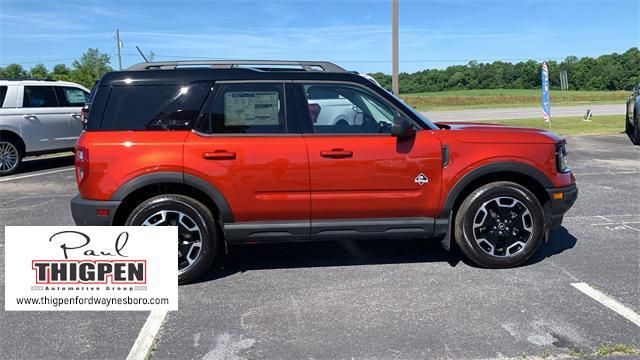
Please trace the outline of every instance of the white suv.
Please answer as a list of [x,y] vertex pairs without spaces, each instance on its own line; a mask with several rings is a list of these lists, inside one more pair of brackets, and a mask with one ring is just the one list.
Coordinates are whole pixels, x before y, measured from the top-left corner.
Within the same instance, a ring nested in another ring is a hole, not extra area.
[[83,129],[81,110],[88,98],[90,92],[84,87],[75,83],[56,81],[18,79],[0,80],[0,176],[14,173],[20,166],[22,159],[25,155],[38,155],[63,151],[73,149],[78,138]]

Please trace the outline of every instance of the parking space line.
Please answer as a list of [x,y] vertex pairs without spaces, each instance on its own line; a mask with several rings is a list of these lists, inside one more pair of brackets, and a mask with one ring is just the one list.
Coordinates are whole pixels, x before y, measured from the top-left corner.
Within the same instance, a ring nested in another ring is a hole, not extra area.
[[625,318],[640,327],[640,315],[630,308],[620,303],[614,299],[599,291],[595,289],[586,283],[571,283],[571,285],[582,292]]
[[154,343],[156,336],[157,336],[168,313],[168,310],[157,310],[155,311],[151,311],[145,323],[142,328],[127,357],[127,360],[143,360],[147,359]]
[[636,174],[640,172],[638,171],[617,171],[619,172],[611,171],[605,171],[607,172],[602,172],[582,173],[574,173],[575,176],[579,176],[604,175],[614,175],[612,176],[619,175],[625,175]]
[[629,229],[639,232],[640,232],[640,229],[638,229],[634,227],[630,226],[626,224],[622,225]]
[[49,171],[25,175],[19,176],[21,175],[5,178],[0,179],[0,182],[4,182],[9,181],[21,179],[44,175],[52,174],[66,171],[73,170],[76,168],[74,167],[69,167],[65,168]]

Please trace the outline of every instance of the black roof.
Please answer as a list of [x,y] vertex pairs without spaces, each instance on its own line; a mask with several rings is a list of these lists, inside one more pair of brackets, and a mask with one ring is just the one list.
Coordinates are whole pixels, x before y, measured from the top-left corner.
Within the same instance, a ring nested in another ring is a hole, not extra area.
[[100,86],[137,85],[159,85],[184,84],[195,81],[252,80],[323,80],[355,82],[368,85],[372,83],[367,79],[359,75],[348,72],[330,72],[324,71],[312,72],[284,70],[280,71],[276,70],[264,71],[256,69],[246,68],[213,69],[208,68],[179,68],[175,69],[121,71],[106,73],[100,81]]
[[[199,68],[184,67],[186,68],[164,69],[159,70],[153,69],[119,71],[106,73],[99,83],[99,87],[114,86],[166,85],[177,85],[186,84],[196,81],[278,81],[296,80],[311,81],[343,81],[361,84],[382,96],[400,108],[407,108],[409,107],[385,90],[364,77],[355,73],[344,71],[337,72],[333,71],[299,71],[288,69],[281,70],[277,69],[262,70],[253,68]],[[436,129],[435,125],[427,124],[408,108],[408,115],[417,122],[424,124],[427,128]]]

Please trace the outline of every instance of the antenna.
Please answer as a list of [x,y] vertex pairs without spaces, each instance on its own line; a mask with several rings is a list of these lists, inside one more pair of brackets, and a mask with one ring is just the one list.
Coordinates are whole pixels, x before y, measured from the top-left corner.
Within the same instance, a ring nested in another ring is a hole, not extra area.
[[150,62],[148,60],[139,47],[140,46],[136,46],[136,48],[146,63]]

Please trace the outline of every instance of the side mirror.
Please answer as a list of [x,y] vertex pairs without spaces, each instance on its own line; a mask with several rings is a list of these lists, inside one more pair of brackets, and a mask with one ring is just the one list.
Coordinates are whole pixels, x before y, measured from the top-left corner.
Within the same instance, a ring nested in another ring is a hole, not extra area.
[[412,137],[416,133],[410,120],[404,117],[397,116],[399,117],[394,117],[391,129],[391,135],[400,139]]
[[624,87],[624,91],[632,91],[634,90],[634,86],[630,84],[629,84]]

